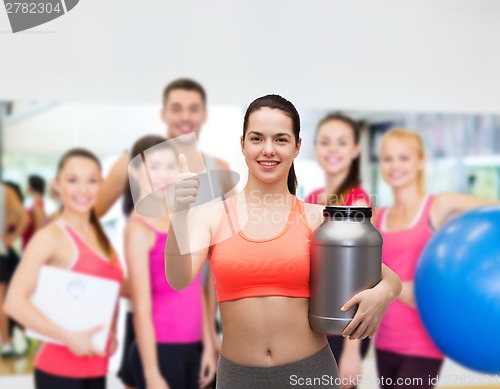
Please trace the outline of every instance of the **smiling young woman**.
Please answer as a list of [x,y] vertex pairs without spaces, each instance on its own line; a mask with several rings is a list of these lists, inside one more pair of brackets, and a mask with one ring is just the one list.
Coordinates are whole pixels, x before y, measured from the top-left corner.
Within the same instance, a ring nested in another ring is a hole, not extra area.
[[314,144],[317,161],[325,174],[325,186],[310,193],[304,200],[308,203],[327,205],[371,205],[370,196],[361,188],[360,161],[360,131],[359,124],[354,119],[339,113],[335,113],[325,116],[318,124]]
[[46,342],[40,350],[35,360],[35,385],[37,389],[76,389],[80,388],[105,389],[109,358],[116,348],[116,340],[114,336],[116,325],[117,307],[107,350],[103,353],[93,347],[92,338],[101,328],[92,328],[82,331],[68,331],[50,320],[37,309],[31,301],[42,265],[48,265],[80,273],[100,277],[122,283],[123,273],[116,255],[97,218],[93,209],[102,181],[100,163],[95,155],[84,149],[72,149],[63,155],[59,163],[55,187],[61,198],[63,209],[58,219],[36,232],[26,248],[9,290],[5,307],[6,312],[27,328],[58,341],[61,345]]
[[444,357],[427,333],[417,312],[414,294],[414,276],[417,262],[423,249],[434,233],[438,229],[451,218],[470,209],[493,202],[457,193],[448,193],[428,195],[425,188],[425,148],[423,140],[417,132],[399,128],[394,128],[383,135],[380,150],[380,167],[383,179],[391,187],[394,203],[379,210],[375,224],[381,233],[384,241],[382,256],[384,262],[399,275],[403,283],[402,292],[397,300],[389,308],[383,319],[375,340],[375,345],[379,375],[385,377],[387,382],[408,378],[420,379],[425,383],[418,388],[433,388],[432,382],[436,382]]
[[[308,318],[310,289],[309,285],[311,233],[323,222],[323,206],[303,203],[294,196],[297,184],[293,163],[300,150],[300,117],[292,103],[278,95],[268,95],[252,101],[245,114],[241,147],[248,169],[248,181],[243,191],[218,204],[205,204],[188,212],[197,195],[199,184],[197,175],[190,172],[186,159],[180,156],[181,173],[176,180],[173,213],[165,257],[166,278],[174,289],[183,289],[193,282],[208,256],[214,279],[223,322],[224,334],[218,368],[218,389],[268,387],[300,387],[305,378],[332,377],[329,383],[314,381],[332,388],[331,383],[338,384],[338,370],[325,335],[312,331]],[[346,304],[346,308],[359,303],[357,314],[344,333],[354,339],[375,335],[366,328],[376,328],[389,304],[399,295],[400,281],[392,271],[384,267],[382,271],[383,278],[378,285],[355,296]]]

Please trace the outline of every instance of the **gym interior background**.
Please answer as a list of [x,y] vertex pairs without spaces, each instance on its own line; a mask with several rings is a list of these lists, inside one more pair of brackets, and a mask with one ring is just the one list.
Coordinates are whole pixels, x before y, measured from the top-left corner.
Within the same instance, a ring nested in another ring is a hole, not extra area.
[[[323,174],[316,164],[312,147],[316,122],[328,111],[343,111],[362,121],[363,186],[376,196],[377,206],[391,203],[390,192],[381,180],[377,165],[378,142],[383,131],[397,124],[419,131],[424,138],[428,152],[427,181],[429,192],[457,191],[493,199],[500,199],[500,51],[497,46],[500,35],[500,2],[484,0],[430,1],[290,1],[285,4],[279,0],[228,2],[223,0],[174,2],[115,0],[83,0],[70,14],[29,32],[9,35],[6,13],[0,12],[0,130],[2,178],[24,183],[28,174],[37,173],[49,180],[53,178],[57,158],[70,147],[81,146],[97,152],[107,170],[115,159],[140,136],[147,133],[164,134],[164,127],[159,119],[160,93],[167,82],[181,76],[189,76],[200,81],[208,89],[209,119],[200,138],[201,149],[223,157],[241,176],[240,188],[245,181],[245,166],[239,147],[243,114],[247,104],[258,96],[273,92],[281,94],[295,103],[301,113],[303,146],[296,168],[299,182],[299,198],[322,185]],[[485,376],[447,360],[441,373],[441,386],[500,386],[500,380]],[[5,388],[31,388],[30,357],[11,362],[0,361],[0,387]],[[116,248],[121,248],[123,219],[118,204],[103,220]],[[372,355],[364,361],[365,375],[376,377],[374,361]],[[110,378],[118,365],[120,349],[111,364]],[[110,388],[120,387],[119,382],[110,381]],[[48,213],[53,206],[47,198]]]

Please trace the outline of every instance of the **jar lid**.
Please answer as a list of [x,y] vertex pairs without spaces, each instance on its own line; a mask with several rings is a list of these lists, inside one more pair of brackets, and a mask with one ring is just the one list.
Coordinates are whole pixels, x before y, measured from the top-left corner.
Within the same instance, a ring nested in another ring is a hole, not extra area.
[[362,221],[366,219],[370,219],[372,216],[372,208],[368,206],[326,206],[323,211],[323,216],[331,218],[338,220],[348,219],[358,221]]

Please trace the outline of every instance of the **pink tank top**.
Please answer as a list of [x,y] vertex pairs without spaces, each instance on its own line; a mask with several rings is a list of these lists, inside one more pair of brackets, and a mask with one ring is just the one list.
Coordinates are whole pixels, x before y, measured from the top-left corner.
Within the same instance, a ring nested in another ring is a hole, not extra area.
[[[109,355],[104,357],[95,356],[93,357],[79,357],[72,353],[67,347],[50,343],[45,343],[38,353],[35,362],[35,367],[40,370],[49,374],[66,377],[75,378],[89,378],[107,376],[108,368]],[[68,225],[61,221],[61,226],[65,230],[72,241],[76,249],[76,257],[72,265],[69,270],[89,275],[100,277],[121,283],[123,279],[123,273],[118,258],[114,257],[110,259],[104,258],[99,255],[83,241],[83,239]]]
[[200,342],[202,338],[202,285],[201,273],[196,277],[192,284],[180,291],[172,289],[165,277],[164,264],[164,254],[168,234],[158,230],[142,219],[138,218],[132,218],[128,221],[140,222],[155,234],[155,243],[150,252],[150,272],[152,307],[152,316],[157,343],[189,343]]
[[[382,259],[385,264],[399,276],[402,282],[413,280],[417,262],[422,251],[434,232],[430,225],[429,216],[432,199],[429,195],[423,202],[415,220],[408,228],[395,232],[385,230],[385,222],[387,214],[387,208],[380,209],[376,224],[383,237]],[[421,321],[417,310],[405,304],[398,299],[389,306],[383,318],[375,339],[375,347],[382,350],[408,355],[442,359],[444,356],[428,335]]]

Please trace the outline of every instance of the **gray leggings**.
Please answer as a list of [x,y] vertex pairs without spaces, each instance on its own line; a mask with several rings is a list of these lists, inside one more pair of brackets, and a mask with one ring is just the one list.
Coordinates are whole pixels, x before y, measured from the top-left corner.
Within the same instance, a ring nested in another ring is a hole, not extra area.
[[241,365],[230,361],[221,356],[219,358],[217,374],[217,389],[273,389],[296,388],[311,388],[326,387],[339,388],[339,377],[337,365],[334,357],[329,346],[327,346],[314,355],[298,361],[281,365],[266,367]]

